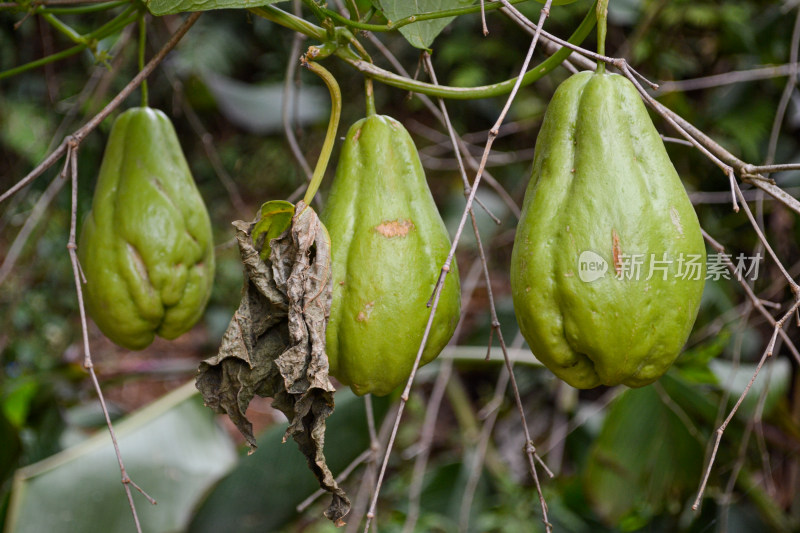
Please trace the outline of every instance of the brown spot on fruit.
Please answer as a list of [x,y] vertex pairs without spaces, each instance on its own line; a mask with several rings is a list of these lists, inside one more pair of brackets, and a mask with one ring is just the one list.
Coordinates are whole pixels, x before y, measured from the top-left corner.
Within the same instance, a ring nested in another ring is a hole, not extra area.
[[399,219],[391,221],[384,221],[380,224],[374,227],[374,231],[387,238],[402,237],[407,236],[409,232],[415,228],[414,223],[409,219]]
[[617,275],[620,275],[622,267],[620,255],[621,255],[619,239],[619,236],[616,231],[612,228],[612,252],[614,267]]
[[359,127],[353,138],[353,142],[358,142],[359,139],[362,131]]
[[374,306],[374,301],[364,303],[364,308],[358,313],[357,318],[357,322],[363,322],[367,321],[370,317]]

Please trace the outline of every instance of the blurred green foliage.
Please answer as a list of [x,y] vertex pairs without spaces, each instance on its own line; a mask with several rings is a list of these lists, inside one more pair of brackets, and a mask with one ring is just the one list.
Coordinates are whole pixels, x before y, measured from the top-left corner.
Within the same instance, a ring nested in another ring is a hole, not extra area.
[[[781,360],[770,376],[761,445],[753,436],[740,452],[754,404],[727,428],[701,511],[690,511],[711,437],[743,386],[740,375],[727,384],[735,360],[752,370],[770,338],[772,327],[746,305],[746,297],[736,280],[708,282],[694,333],[674,370],[655,388],[624,392],[609,404],[615,390],[569,391],[541,367],[517,365],[516,374],[535,444],[558,477],[542,480],[552,522],[558,531],[783,531],[796,530],[799,500],[786,472],[796,469],[800,437],[796,365],[780,342],[775,350]],[[232,123],[207,81],[209,72],[259,89],[283,83],[293,37],[289,31],[247,13],[227,10],[205,14],[150,80],[150,104],[166,111],[173,119],[196,180],[211,213],[218,250],[217,278],[205,318],[198,328],[205,342],[191,357],[196,361],[212,353],[240,299],[241,271],[230,221],[252,218],[263,201],[288,198],[306,179],[291,155],[282,133],[253,134]],[[14,470],[62,450],[71,432],[86,430],[67,415],[71,409],[95,402],[83,369],[79,318],[67,248],[71,199],[65,186],[25,243],[16,265],[0,288],[0,524]],[[607,51],[624,57],[649,80],[661,83],[788,63],[797,3],[750,0],[611,0]],[[119,34],[100,42],[99,51],[115,51],[104,67],[88,52],[0,81],[0,193],[33,169],[47,150],[109,102],[137,72],[135,37],[119,51]],[[462,493],[482,420],[477,414],[491,399],[501,368],[495,363],[459,362],[438,419],[416,531],[457,531]],[[764,163],[785,76],[681,92],[655,93],[660,100],[746,162]],[[506,394],[471,508],[471,532],[543,532],[539,502],[520,452],[524,439],[516,409]],[[487,16],[489,36],[482,36],[479,14],[459,17],[431,44],[438,80],[451,85],[482,85],[515,76],[531,37],[495,11]],[[668,151],[695,203],[702,227],[733,255],[765,254],[746,216],[731,210],[728,178],[695,148],[668,142]],[[428,166],[429,183],[449,229],[454,230],[464,205],[462,183],[439,125],[416,97],[375,83],[377,111],[399,118],[411,130]],[[526,184],[538,124],[553,91],[569,72],[560,69],[519,93],[494,150],[506,158],[488,169],[520,205]],[[379,505],[379,531],[401,531],[407,514],[412,461],[402,455],[418,438],[436,363],[420,376],[421,385],[408,405]],[[517,333],[506,273],[516,222],[498,194],[484,185],[479,196],[504,221],[498,226],[476,209],[493,283],[493,292],[505,342],[511,345]],[[38,17],[0,7],[0,73],[72,45]],[[799,232],[795,215],[776,201],[750,203],[778,257],[795,277],[800,273]],[[56,166],[0,207],[0,261],[4,260],[23,224],[60,168]],[[505,98],[447,102],[455,130],[467,137],[477,157]],[[111,117],[82,142],[79,153],[78,225],[87,212]],[[362,76],[333,57],[324,63],[337,77],[345,97],[341,130],[365,114]],[[485,288],[477,286],[459,344],[485,346],[491,327]],[[776,162],[800,161],[800,101],[795,90],[776,145]],[[773,261],[763,261],[752,287],[762,298],[782,304],[794,299]],[[545,28],[562,38],[570,34],[592,3],[587,0],[553,8]],[[212,138],[211,144],[245,203],[235,207],[186,111],[192,109]],[[416,72],[420,54],[397,32],[377,35],[409,72]],[[296,128],[301,149],[312,166],[327,126],[323,118]],[[318,504],[284,524],[283,531],[329,532]],[[110,13],[61,16],[78,32],[88,32],[111,19]],[[151,21],[149,57],[175,28],[174,17]],[[475,239],[466,232],[457,253],[463,279],[477,255]],[[800,172],[781,172],[770,177],[797,198]],[[535,21],[542,4],[527,1],[517,7]],[[345,485],[351,495],[357,492],[364,474],[360,468]],[[302,70],[297,74],[302,86],[320,88],[320,81]],[[98,83],[90,98],[82,100],[80,93],[93,75]],[[678,136],[665,121],[653,114],[657,127],[665,136]],[[362,38],[378,66],[389,67],[376,48]],[[724,495],[733,471],[740,472],[732,484],[733,505]],[[139,104],[136,92],[119,109]],[[797,327],[787,325],[788,336],[797,343]],[[140,355],[124,352],[124,360],[136,363]],[[370,3],[358,1],[362,14]],[[546,56],[537,50],[534,64]],[[743,187],[754,201],[759,195]]]

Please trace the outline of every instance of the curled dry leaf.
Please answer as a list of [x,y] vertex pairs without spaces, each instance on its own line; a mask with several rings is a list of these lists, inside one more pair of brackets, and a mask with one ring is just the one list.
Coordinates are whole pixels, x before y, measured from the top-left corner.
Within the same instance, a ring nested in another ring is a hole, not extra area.
[[[266,203],[259,218],[251,223],[237,221],[233,223],[245,272],[242,300],[224,335],[218,354],[200,363],[196,384],[204,398],[206,405],[218,412],[227,414],[242,433],[253,451],[257,447],[251,424],[244,414],[254,395],[273,398],[273,405],[287,416],[290,423],[283,440],[292,435],[322,487],[333,495],[333,499],[325,515],[340,526],[351,504],[343,490],[339,488],[325,461],[323,450],[326,419],[334,410],[334,388],[328,377],[328,361],[325,351],[325,324],[331,303],[330,242],[327,231],[312,208],[299,202],[291,219],[282,216],[277,208],[271,213]],[[285,224],[287,229],[266,243],[256,228],[254,245],[253,231],[264,218],[275,215],[275,220],[266,236],[275,235],[275,224]],[[262,260],[259,254],[264,246],[271,246],[268,260]]]

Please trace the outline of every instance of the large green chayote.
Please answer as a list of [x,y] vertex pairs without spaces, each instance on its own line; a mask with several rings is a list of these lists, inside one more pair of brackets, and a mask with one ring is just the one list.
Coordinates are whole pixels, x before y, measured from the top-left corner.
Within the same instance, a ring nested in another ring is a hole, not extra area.
[[[331,238],[333,279],[332,307],[326,333],[330,373],[358,394],[385,395],[408,380],[431,310],[427,304],[450,247],[450,241],[427,184],[418,154],[410,135],[400,123],[387,116],[371,115],[353,124],[346,136],[328,202],[322,216]],[[438,355],[452,336],[460,315],[460,290],[458,272],[454,262],[446,280],[421,364],[426,364]]]
[[512,253],[511,284],[516,316],[523,334],[536,357],[560,378],[576,388],[623,384],[636,388],[654,382],[669,368],[679,354],[694,324],[705,280],[705,249],[698,220],[677,174],[634,86],[622,76],[584,72],[571,76],[557,90],[548,107],[536,144],[532,177],[527,190]]
[[129,109],[114,121],[102,162],[91,209],[84,223],[79,242],[79,259],[87,281],[84,292],[87,310],[103,333],[118,345],[131,349],[143,349],[153,341],[155,334],[171,340],[190,329],[201,316],[210,294],[214,273],[214,248],[209,215],[193,179],[171,122],[163,112],[145,107]]

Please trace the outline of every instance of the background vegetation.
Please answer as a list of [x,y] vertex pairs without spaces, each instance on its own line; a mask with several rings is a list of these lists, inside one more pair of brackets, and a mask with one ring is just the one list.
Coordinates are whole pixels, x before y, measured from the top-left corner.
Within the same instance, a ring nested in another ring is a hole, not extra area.
[[[781,341],[742,408],[726,431],[701,509],[691,511],[715,431],[751,375],[774,329],[753,309],[738,281],[708,281],[695,330],[675,368],[656,385],[638,390],[599,389],[577,393],[517,351],[516,374],[534,443],[556,477],[541,481],[556,531],[798,531],[800,411],[797,364]],[[159,341],[143,352],[129,352],[108,343],[94,326],[90,331],[95,363],[114,417],[122,417],[191,381],[198,361],[213,354],[239,299],[241,271],[230,221],[251,218],[264,200],[289,198],[305,181],[305,173],[290,154],[283,131],[281,98],[294,37],[290,31],[238,9],[205,13],[149,81],[151,105],[170,114],[213,220],[219,268],[211,301],[202,323],[174,343]],[[67,250],[71,199],[56,166],[0,207],[0,523],[4,523],[14,476],[22,468],[84,443],[104,424],[83,365],[79,316]],[[719,82],[693,91],[689,85],[664,83],[656,98],[744,160],[752,163],[800,161],[800,94],[791,86],[784,118],[776,123],[787,82],[787,67],[744,81],[737,72],[790,63],[798,8],[797,1],[611,0],[607,53],[626,57],[638,71],[657,83],[727,74]],[[478,255],[474,237],[465,235],[457,252],[463,285],[473,290],[455,346],[421,372],[406,412],[378,505],[378,531],[400,531],[407,518],[417,445],[437,371],[445,360],[456,362],[437,418],[423,485],[417,531],[457,531],[470,472],[483,472],[470,507],[470,531],[543,531],[537,496],[524,462],[522,429],[509,392],[495,412],[486,409],[503,374],[497,349],[483,362],[491,325],[485,286],[468,275]],[[322,515],[326,497],[298,513],[293,508],[316,488],[293,444],[280,445],[281,421],[263,401],[251,407],[264,443],[253,457],[231,454],[234,431],[219,439],[209,413],[197,414],[209,430],[191,438],[205,442],[219,460],[203,481],[209,490],[184,503],[162,493],[157,509],[137,500],[151,531],[170,531],[157,513],[180,514],[168,527],[184,531],[218,531],[233,523],[239,531],[332,531]],[[0,80],[0,192],[4,192],[37,165],[48,151],[110,101],[137,72],[135,25],[99,41],[96,54],[84,53]],[[485,84],[515,76],[531,38],[503,14],[488,13],[489,36],[482,36],[479,15],[459,16],[433,44],[433,61],[441,84],[468,86]],[[731,209],[729,179],[691,145],[666,144],[705,230],[734,256],[765,254],[747,217]],[[415,95],[375,83],[377,110],[401,120],[415,137],[435,199],[450,230],[454,230],[464,206],[463,187],[445,131]],[[567,70],[561,69],[520,91],[493,151],[489,171],[520,206],[538,129],[546,104]],[[477,209],[503,335],[520,348],[507,274],[516,221],[513,211],[487,186],[478,195],[502,221],[498,226]],[[39,16],[26,14],[27,2],[0,3],[0,74],[68,47],[72,44]],[[793,278],[800,272],[796,213],[755,189],[742,186],[761,228]],[[326,449],[336,473],[369,447],[363,404],[340,391]],[[300,71],[296,134],[312,167],[326,130],[328,97],[318,79]],[[455,127],[477,156],[506,98],[446,102]],[[107,496],[121,501],[119,525],[89,502],[81,471],[69,473],[76,513],[90,514],[103,531],[133,530],[114,463],[105,467],[113,482]],[[81,143],[78,221],[88,210],[111,118]],[[325,63],[341,84],[345,102],[340,132],[365,113],[362,75],[333,58]],[[773,261],[766,260],[752,286],[761,299],[788,307],[795,299]],[[580,0],[553,8],[546,30],[565,39],[592,4]],[[395,31],[378,36],[410,73],[416,71],[420,52]],[[148,23],[148,57],[158,50],[181,20],[168,15]],[[80,33],[90,32],[112,18],[108,11],[62,15]],[[363,465],[344,482],[350,496],[366,493],[372,484]],[[796,198],[800,189],[799,171],[772,174],[778,185]],[[484,420],[497,416],[484,461],[475,462]],[[170,399],[157,415],[194,401],[190,396]],[[145,491],[159,492],[160,478],[142,474]],[[518,7],[535,21],[541,4],[526,1]],[[658,130],[669,137],[677,134],[656,114]],[[378,414],[395,411],[388,400],[375,404]],[[171,445],[183,450],[191,448],[183,433]],[[372,44],[367,45],[379,65],[390,68]],[[32,229],[25,224],[38,209],[43,213]],[[796,324],[786,324],[790,340],[798,341]],[[140,104],[136,92],[120,109]],[[136,458],[138,444],[122,451]],[[203,468],[207,456],[186,468]],[[142,447],[146,464],[154,451]]]

